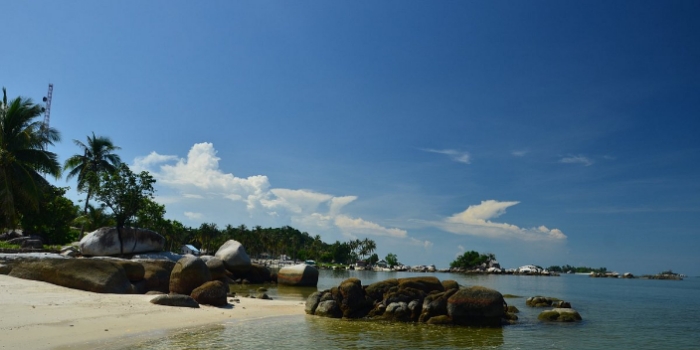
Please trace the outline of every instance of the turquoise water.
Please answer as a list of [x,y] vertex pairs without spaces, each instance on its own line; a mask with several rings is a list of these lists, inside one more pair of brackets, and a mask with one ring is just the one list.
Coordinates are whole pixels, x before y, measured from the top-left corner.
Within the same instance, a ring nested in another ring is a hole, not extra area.
[[[523,297],[506,299],[509,305],[516,305],[520,310],[518,324],[496,329],[435,326],[371,321],[330,319],[304,315],[281,317],[254,321],[234,322],[195,331],[173,333],[157,339],[146,339],[137,344],[129,344],[128,349],[191,349],[195,348],[284,349],[487,349],[700,349],[700,278],[690,278],[680,281],[640,280],[591,278],[579,275],[564,275],[559,277],[509,276],[469,276],[454,274],[436,273],[439,279],[455,279],[463,286],[480,285],[495,289],[504,294],[515,294]],[[574,324],[539,323],[537,316],[542,309],[535,309],[525,306],[525,298],[536,295],[552,296],[569,301],[585,321]],[[340,273],[321,271],[318,290],[336,286],[347,277],[358,277],[366,284],[394,277],[425,276],[420,273],[406,273],[346,271]],[[302,300],[316,289],[312,288],[268,287],[268,295],[276,299]],[[259,286],[239,287],[239,294],[248,289],[254,291]]]

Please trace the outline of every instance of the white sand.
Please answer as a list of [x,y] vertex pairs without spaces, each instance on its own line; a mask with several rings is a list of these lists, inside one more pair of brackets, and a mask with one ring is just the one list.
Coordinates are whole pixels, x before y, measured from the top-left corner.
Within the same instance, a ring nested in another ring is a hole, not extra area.
[[155,331],[198,328],[210,324],[218,324],[231,320],[245,320],[288,315],[304,315],[304,302],[239,298],[241,303],[233,303],[227,308],[217,308],[204,305],[197,309],[156,305],[149,302],[155,295],[135,295],[101,294],[71,289],[47,283],[20,279],[0,274],[0,349],[42,349],[62,347],[90,348],[116,338],[131,338]]

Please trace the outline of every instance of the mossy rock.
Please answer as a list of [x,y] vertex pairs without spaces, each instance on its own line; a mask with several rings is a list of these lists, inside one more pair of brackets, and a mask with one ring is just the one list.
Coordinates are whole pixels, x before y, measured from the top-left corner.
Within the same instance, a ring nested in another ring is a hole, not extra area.
[[451,318],[447,315],[438,315],[440,316],[435,316],[428,319],[426,323],[428,324],[435,325],[448,325],[453,324],[453,322]]
[[506,312],[511,313],[518,313],[520,312],[518,308],[516,306],[510,305],[507,308]]
[[583,320],[580,314],[576,310],[569,308],[555,308],[555,309],[543,311],[538,315],[538,319],[542,321],[561,322],[575,322]]
[[365,292],[372,300],[379,301],[383,300],[385,293],[389,291],[393,287],[398,287],[398,279],[388,279],[383,281],[373,283],[365,287],[364,286]]
[[420,290],[427,294],[433,291],[443,292],[445,289],[444,287],[438,278],[431,276],[426,276],[422,277],[416,277],[404,278],[398,279],[399,289],[412,288]]
[[458,282],[457,282],[454,280],[443,280],[442,283],[443,286],[445,291],[452,289],[458,289],[460,288]]
[[531,297],[526,300],[526,305],[532,307],[547,307],[551,306],[555,302],[561,301],[560,299],[552,297],[536,296],[532,297]]

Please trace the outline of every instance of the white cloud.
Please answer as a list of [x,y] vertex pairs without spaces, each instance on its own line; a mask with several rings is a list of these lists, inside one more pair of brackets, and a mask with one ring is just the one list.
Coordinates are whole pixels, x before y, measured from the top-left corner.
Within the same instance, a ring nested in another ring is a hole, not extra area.
[[469,206],[465,211],[455,214],[445,219],[437,225],[449,232],[457,234],[472,235],[493,238],[512,238],[524,240],[563,240],[567,238],[561,230],[557,229],[549,229],[544,226],[527,229],[506,223],[498,223],[489,220],[505,214],[507,208],[519,204],[517,201],[503,202],[492,200],[487,200],[478,205]]
[[453,160],[460,163],[469,164],[471,163],[471,155],[467,152],[463,152],[451,149],[438,150],[436,149],[422,149],[423,151],[447,155]]
[[593,160],[581,155],[573,156],[574,155],[570,155],[568,156],[560,159],[559,163],[574,164],[581,164],[585,166],[589,166],[593,164],[594,164]]
[[181,195],[164,197],[171,204],[176,203],[184,209],[184,217],[194,221],[204,217],[203,211],[211,218],[210,211],[227,217],[241,218],[240,208],[244,208],[249,218],[254,219],[254,224],[271,223],[284,224],[289,223],[302,230],[321,233],[326,232],[330,234],[334,232],[353,237],[373,235],[405,240],[411,244],[427,247],[433,246],[431,242],[417,240],[409,237],[406,230],[388,227],[357,217],[353,217],[342,212],[347,205],[357,200],[356,196],[335,196],[304,189],[272,188],[266,175],[259,175],[242,178],[221,171],[216,151],[211,143],[197,143],[191,148],[186,158],[168,155],[163,155],[153,152],[145,157],[139,157],[135,159],[133,168],[150,171],[157,180],[156,186],[161,186],[177,191]]
[[529,150],[515,150],[511,152],[512,155],[518,157],[522,157],[529,153]]
[[192,220],[201,219],[203,218],[203,214],[201,213],[191,212],[187,211],[183,213],[186,217]]
[[339,215],[335,217],[335,225],[340,228],[342,232],[355,236],[360,235],[372,235],[387,236],[399,238],[403,238],[407,237],[407,231],[395,228],[385,228],[375,223],[358,218],[353,218],[343,215]]

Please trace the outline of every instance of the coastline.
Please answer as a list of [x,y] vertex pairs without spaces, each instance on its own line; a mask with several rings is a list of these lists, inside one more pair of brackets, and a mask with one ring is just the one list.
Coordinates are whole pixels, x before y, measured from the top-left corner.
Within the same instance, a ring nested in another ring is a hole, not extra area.
[[142,337],[155,332],[197,328],[224,323],[232,320],[241,321],[272,317],[304,314],[304,302],[239,298],[240,302],[221,308],[203,305],[197,309],[156,305],[149,302],[155,295],[115,294],[101,294],[66,288],[48,283],[21,279],[0,274],[0,307],[3,311],[3,315],[0,319],[0,348],[13,349],[82,348],[94,348],[96,344],[120,338]]

